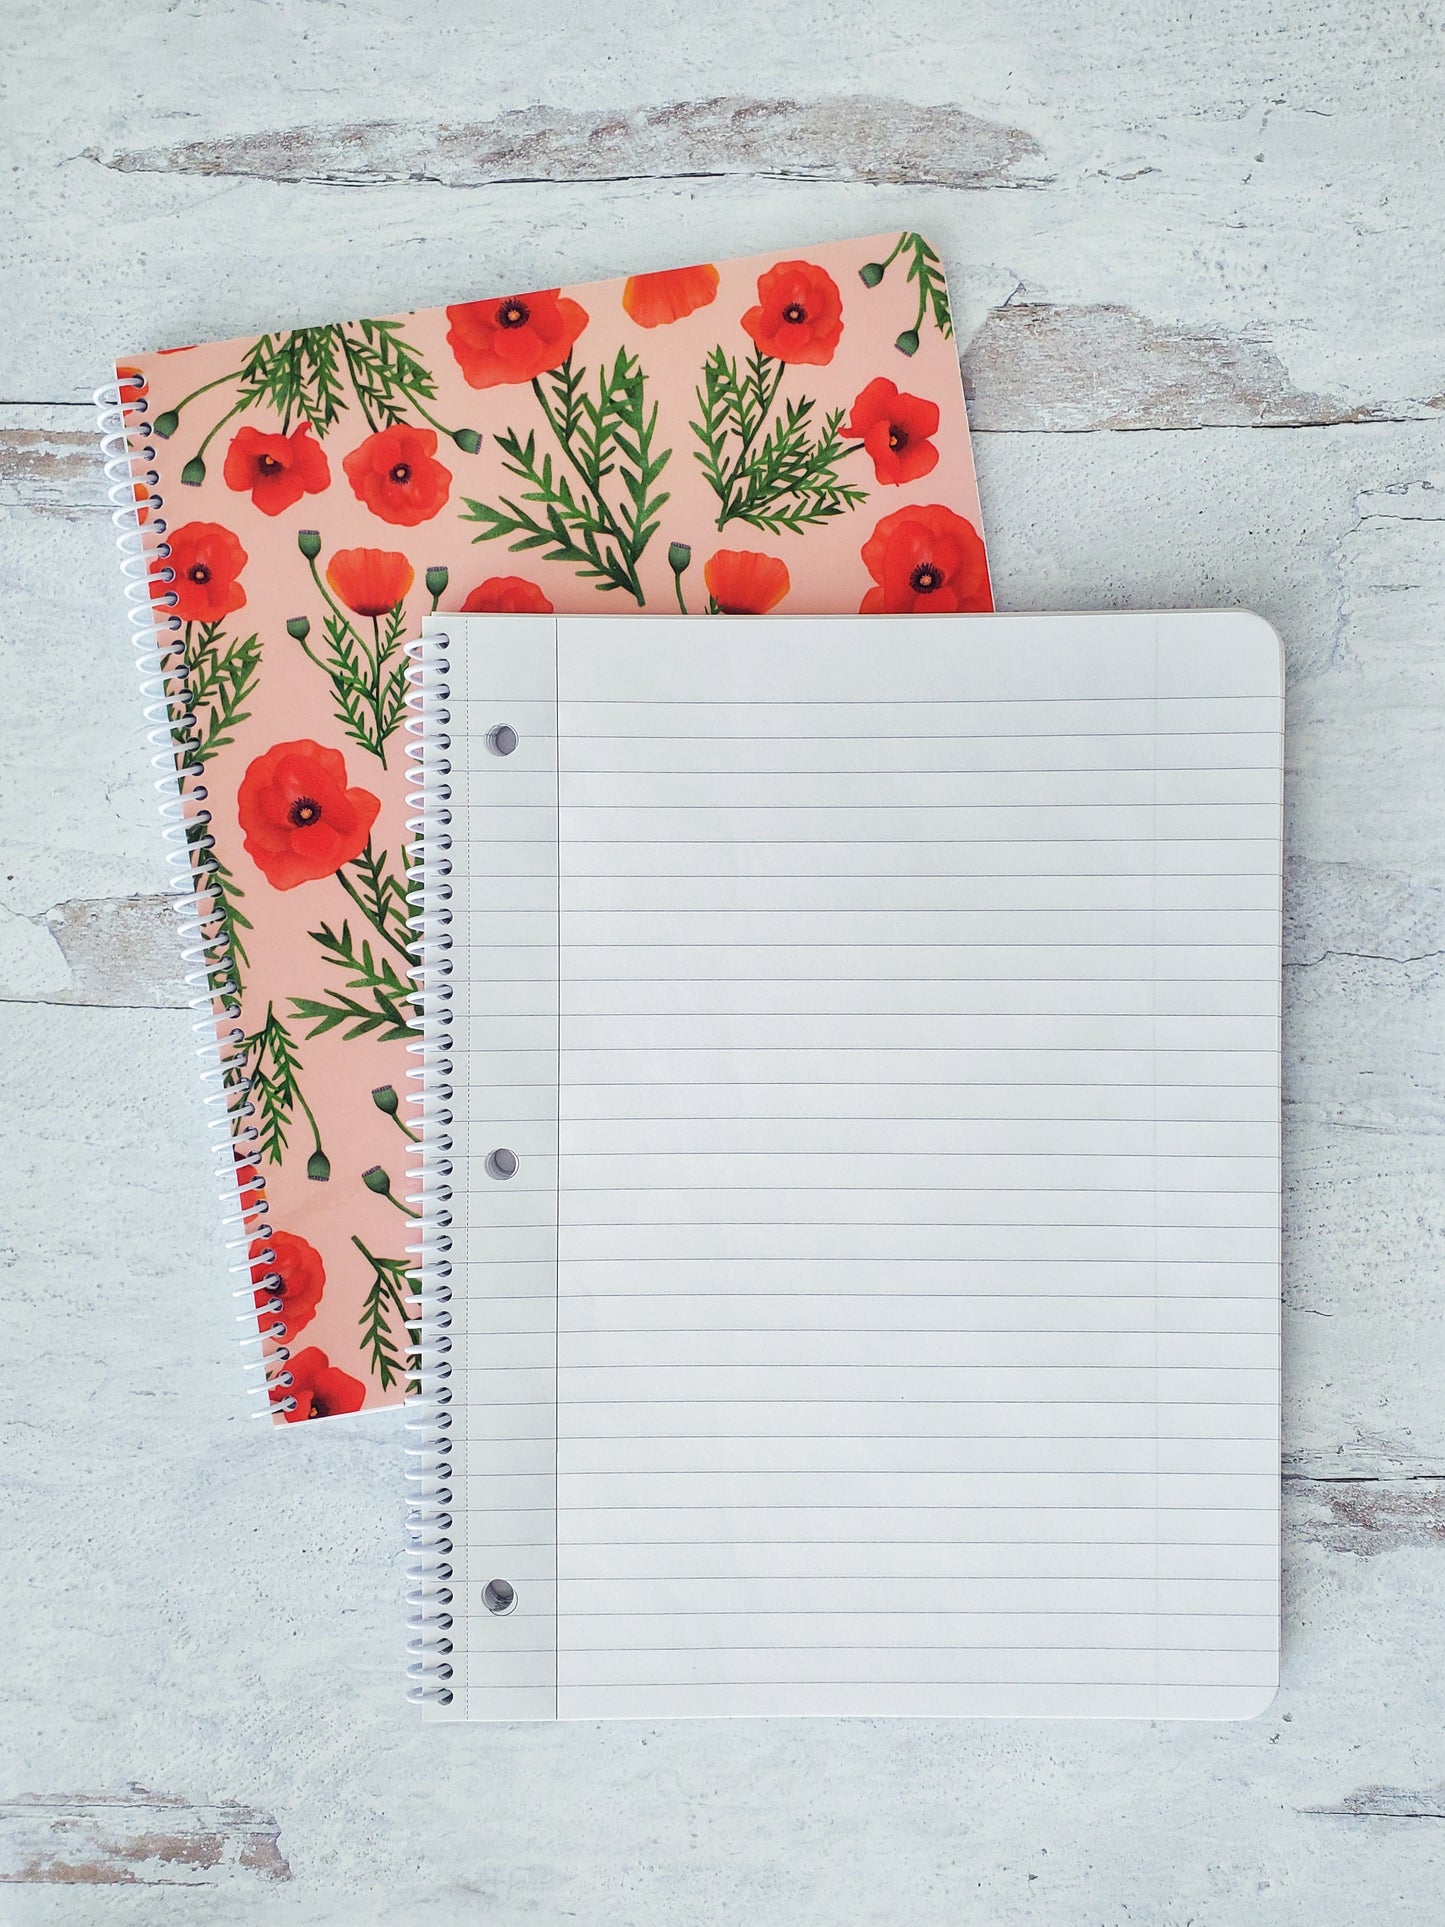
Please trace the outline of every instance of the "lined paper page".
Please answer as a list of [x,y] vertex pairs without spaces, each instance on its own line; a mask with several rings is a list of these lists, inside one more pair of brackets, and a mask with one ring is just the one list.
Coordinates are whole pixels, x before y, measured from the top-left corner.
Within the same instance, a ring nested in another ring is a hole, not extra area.
[[[556,1162],[532,1173],[555,1186],[555,1486],[554,1624],[557,1712],[568,1718],[814,1713],[1241,1716],[1268,1702],[1277,1669],[1280,674],[1274,635],[1248,616],[1113,616],[912,620],[560,620],[556,625],[556,904],[507,921],[508,985],[475,980],[469,995],[519,1000],[491,1029],[509,1037],[541,1001],[516,968],[519,938],[556,977],[555,1034],[473,1055],[471,1104],[557,1059]],[[510,1304],[489,1281],[469,1309],[468,1356],[519,1357]],[[470,1622],[471,1711],[489,1713],[482,1656],[529,1610],[521,1585],[514,1616]],[[485,1453],[471,1449],[465,1482],[468,1533],[495,1536]],[[488,1222],[496,1191],[467,1159],[473,1216]]]

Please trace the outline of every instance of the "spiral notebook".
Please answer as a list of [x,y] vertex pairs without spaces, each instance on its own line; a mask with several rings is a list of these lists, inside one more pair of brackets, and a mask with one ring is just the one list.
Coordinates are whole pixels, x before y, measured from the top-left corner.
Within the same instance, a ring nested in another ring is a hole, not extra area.
[[413,1693],[436,1719],[637,1718],[781,1714],[1249,1717],[1277,1686],[1279,1493],[1281,661],[1276,635],[1251,614],[1125,614],[888,619],[431,618],[415,672],[425,1020],[425,1263],[414,1541]]
[[717,262],[703,217],[693,266],[482,298],[127,357],[102,417],[158,773],[182,775],[178,801],[166,784],[169,833],[230,1238],[259,1404],[283,1426],[403,1401],[410,1311],[404,1173],[412,1150],[401,1106],[412,1028],[405,870],[405,648],[427,611],[839,612],[992,607],[959,364],[939,254],[914,230],[790,247]]

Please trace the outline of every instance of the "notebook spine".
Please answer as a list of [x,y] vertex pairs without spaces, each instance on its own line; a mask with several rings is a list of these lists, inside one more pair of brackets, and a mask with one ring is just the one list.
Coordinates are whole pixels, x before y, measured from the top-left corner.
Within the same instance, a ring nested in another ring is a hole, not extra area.
[[407,1073],[413,1127],[419,1142],[419,1165],[407,1173],[415,1185],[407,1201],[420,1230],[413,1281],[420,1303],[405,1424],[408,1432],[408,1697],[443,1708],[453,1702],[452,1582],[454,1578],[452,1523],[453,1478],[451,1256],[452,996],[450,746],[445,634],[430,634],[408,645],[408,832],[412,840],[410,919],[420,1040],[406,1047],[418,1061]]
[[202,764],[193,757],[196,730],[183,624],[175,614],[165,502],[160,492],[145,379],[127,371],[94,395],[137,671],[140,681],[169,873],[167,877],[190,997],[205,1110],[231,1275],[239,1279],[233,1295],[243,1304],[237,1315],[257,1417],[266,1416],[289,1383],[281,1296],[260,1294],[281,1281],[265,1268],[273,1262],[263,1173],[257,1161],[259,1136],[252,1117],[236,968],[212,883],[217,870]]

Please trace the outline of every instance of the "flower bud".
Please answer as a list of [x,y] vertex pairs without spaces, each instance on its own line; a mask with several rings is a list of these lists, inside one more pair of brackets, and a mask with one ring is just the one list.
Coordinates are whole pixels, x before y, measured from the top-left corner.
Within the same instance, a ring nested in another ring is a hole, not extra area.
[[184,466],[181,473],[181,483],[188,486],[199,486],[205,481],[206,467],[201,457],[197,455],[189,460]]
[[313,560],[320,554],[321,540],[318,530],[304,529],[298,532],[297,540],[300,552],[307,560]]
[[371,1093],[373,1101],[377,1108],[389,1116],[394,1117],[398,1116],[399,1102],[397,1092],[391,1084],[373,1089]]
[[859,271],[859,276],[866,287],[872,288],[878,286],[884,277],[886,267],[881,263],[875,261],[865,264]]
[[309,635],[310,625],[309,618],[301,616],[287,620],[286,625],[287,633],[295,640],[301,643],[305,642]]
[[445,592],[449,581],[449,571],[447,567],[438,565],[426,569],[424,576],[425,587],[429,595],[435,599]]
[[917,352],[920,344],[920,338],[916,330],[910,329],[901,333],[896,339],[894,344],[895,348],[907,356],[911,356]]
[[309,1180],[319,1182],[328,1182],[331,1174],[331,1162],[319,1145],[307,1161],[306,1173]]
[[179,413],[174,410],[167,410],[158,416],[152,424],[153,432],[158,436],[167,440],[175,431],[179,424]]
[[461,451],[468,454],[475,454],[481,446],[482,436],[479,432],[469,428],[462,428],[452,432],[451,438]]
[[391,1183],[389,1176],[383,1168],[378,1165],[369,1168],[362,1173],[362,1180],[371,1191],[380,1195],[390,1195]]
[[668,564],[675,574],[680,575],[689,567],[692,554],[691,545],[681,542],[671,542],[668,547],[667,556]]

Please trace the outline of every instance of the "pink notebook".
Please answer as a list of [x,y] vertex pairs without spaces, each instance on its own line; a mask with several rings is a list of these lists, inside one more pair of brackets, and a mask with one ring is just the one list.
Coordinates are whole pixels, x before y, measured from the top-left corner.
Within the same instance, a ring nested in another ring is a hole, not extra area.
[[942,265],[923,236],[908,232],[123,358],[103,418],[141,660],[162,766],[181,770],[181,802],[170,802],[181,908],[198,967],[210,1086],[258,1387],[279,1423],[401,1402],[407,1388],[411,1299],[414,1027],[408,863],[408,645],[435,610],[668,614],[955,613],[992,608],[965,411]]

